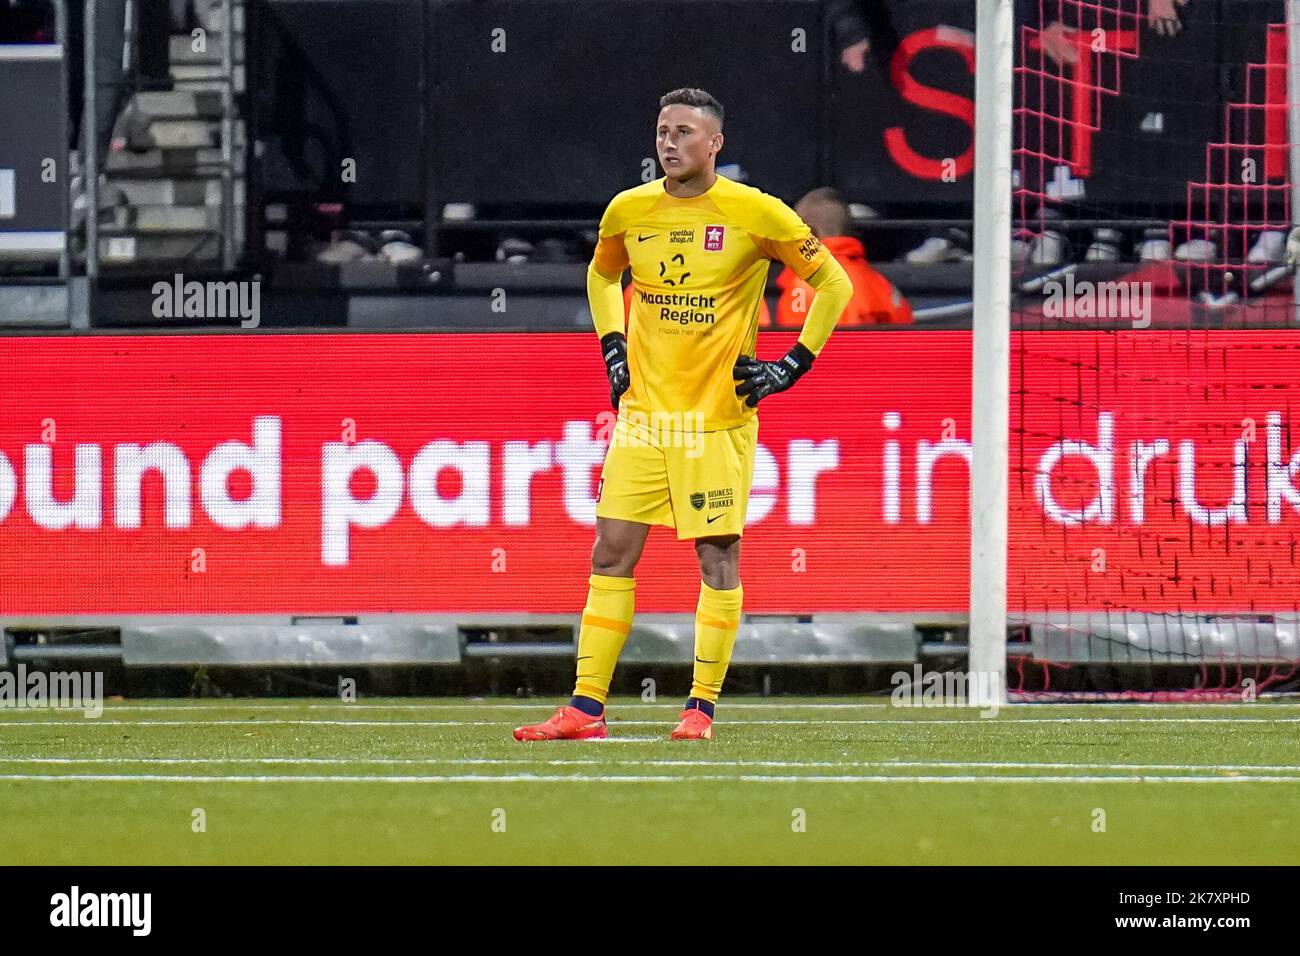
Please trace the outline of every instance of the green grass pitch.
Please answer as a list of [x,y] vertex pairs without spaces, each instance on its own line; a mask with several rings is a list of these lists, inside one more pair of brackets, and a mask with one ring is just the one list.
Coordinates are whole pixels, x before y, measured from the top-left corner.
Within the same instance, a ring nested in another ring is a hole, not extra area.
[[783,863],[1281,864],[1300,858],[1300,707],[1282,701],[1235,705],[1020,705],[985,720],[972,709],[898,709],[882,699],[728,698],[720,706],[713,742],[669,742],[678,705],[613,699],[609,741],[519,744],[509,736],[514,725],[544,719],[558,700],[188,700],[110,701],[99,720],[66,710],[0,709],[0,864],[618,863],[637,864]]

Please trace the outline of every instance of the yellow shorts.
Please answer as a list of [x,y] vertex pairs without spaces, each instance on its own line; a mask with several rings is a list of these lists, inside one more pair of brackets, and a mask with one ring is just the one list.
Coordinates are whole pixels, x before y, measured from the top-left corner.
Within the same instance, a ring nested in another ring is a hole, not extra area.
[[754,469],[758,416],[732,429],[707,432],[630,425],[622,416],[615,425],[598,484],[596,516],[676,528],[678,539],[742,534]]

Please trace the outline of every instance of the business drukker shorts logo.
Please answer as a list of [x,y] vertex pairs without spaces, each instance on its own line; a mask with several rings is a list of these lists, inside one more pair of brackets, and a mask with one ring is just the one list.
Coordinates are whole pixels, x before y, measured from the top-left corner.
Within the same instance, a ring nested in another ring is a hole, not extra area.
[[704,227],[704,251],[710,252],[719,251],[723,250],[725,228],[720,225],[710,225]]
[[698,511],[703,509],[707,499],[710,510],[731,507],[734,503],[734,493],[731,487],[710,490],[706,493],[699,492],[691,493],[689,499],[692,508]]

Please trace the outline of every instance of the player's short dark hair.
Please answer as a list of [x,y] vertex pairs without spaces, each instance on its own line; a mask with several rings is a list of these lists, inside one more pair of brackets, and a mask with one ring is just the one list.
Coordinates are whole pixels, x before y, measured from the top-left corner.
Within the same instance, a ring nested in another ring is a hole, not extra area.
[[713,96],[704,90],[696,88],[679,88],[668,93],[661,97],[659,104],[661,109],[671,105],[684,105],[697,108],[715,117],[721,130],[723,123],[724,111],[720,102]]

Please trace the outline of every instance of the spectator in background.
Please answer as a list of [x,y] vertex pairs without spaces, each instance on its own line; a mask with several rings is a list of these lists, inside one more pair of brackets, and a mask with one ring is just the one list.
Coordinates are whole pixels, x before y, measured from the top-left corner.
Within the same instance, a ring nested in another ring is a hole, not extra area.
[[[1057,64],[1072,64],[1078,61],[1078,49],[1073,35],[1075,31],[1059,21],[1049,23],[1041,29],[1040,40],[1044,53]],[[1146,25],[1159,35],[1172,37],[1181,31],[1182,25],[1178,8],[1186,6],[1189,0],[1147,0],[1147,10]],[[1038,22],[1038,0],[1017,0],[1015,13],[1017,25],[1022,23],[1033,24]]]
[[[96,91],[84,90],[84,48],[86,35],[85,20],[86,5],[82,2],[68,3],[69,108],[71,147],[85,156],[87,149],[94,147],[101,169],[108,152],[114,121],[129,98],[130,90],[123,62],[123,46],[127,31],[126,0],[98,0],[95,11],[95,49]],[[93,96],[96,106],[97,129],[89,132],[81,129],[85,96]]]
[[889,59],[900,43],[900,37],[893,23],[885,0],[827,0],[825,7],[826,17],[831,26],[833,42],[840,61],[849,72],[860,73],[864,71],[868,56],[873,53],[882,70],[887,68]]
[[[853,296],[838,322],[839,327],[897,324],[910,324],[913,320],[911,306],[892,283],[868,264],[862,242],[849,234],[850,220],[848,205],[836,190],[825,186],[807,193],[794,208],[848,274],[853,284]],[[815,290],[787,268],[778,276],[777,283],[782,290],[777,309],[776,323],[778,327],[801,328]],[[771,322],[760,317],[760,328],[767,327]]]
[[[137,0],[139,26],[137,32],[137,73],[134,86],[137,91],[169,91],[174,88],[170,75],[169,41],[174,25],[173,19],[178,11],[172,8],[171,0]],[[220,41],[213,37],[213,46],[219,48]],[[176,32],[184,31],[183,19]]]
[[1170,36],[1175,35],[1183,28],[1176,7],[1186,6],[1187,0],[1149,0],[1147,25],[1161,35]]

